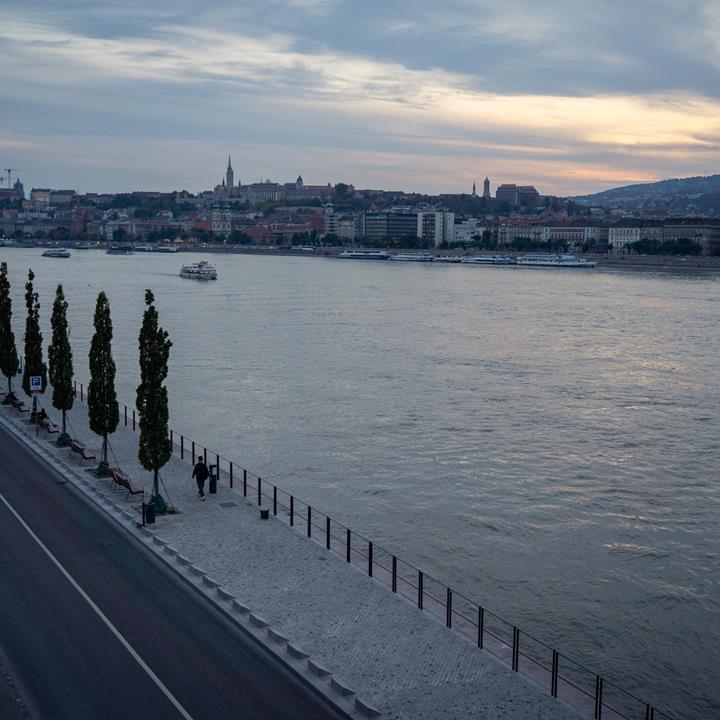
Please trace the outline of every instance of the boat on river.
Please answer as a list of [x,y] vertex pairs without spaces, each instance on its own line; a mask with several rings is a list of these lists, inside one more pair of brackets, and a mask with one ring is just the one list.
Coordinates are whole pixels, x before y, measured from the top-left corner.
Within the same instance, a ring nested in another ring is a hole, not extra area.
[[116,245],[107,247],[106,254],[113,255],[129,255],[133,252],[131,247],[127,245]]
[[485,256],[472,256],[466,257],[463,261],[464,263],[473,265],[494,266],[499,266],[512,265],[516,263],[515,259],[509,256]]
[[413,262],[433,262],[433,255],[429,253],[414,253],[412,254],[402,254],[392,255],[388,258],[392,261]]
[[526,267],[555,267],[578,268],[595,268],[598,262],[578,258],[574,255],[568,254],[526,254],[519,256],[516,260],[516,265]]
[[200,280],[217,280],[217,272],[215,267],[206,260],[201,260],[201,261],[182,266],[180,273],[180,276],[184,278]]
[[71,253],[67,249],[63,248],[49,248],[42,252],[42,257],[57,258],[71,258]]
[[174,253],[178,252],[177,246],[171,245],[159,245],[155,250],[155,252],[160,253]]
[[441,263],[448,263],[455,264],[463,262],[463,257],[458,255],[452,255],[454,256],[446,255],[438,256],[434,257],[434,262]]
[[373,260],[387,260],[390,258],[390,254],[386,251],[380,250],[347,250],[338,254],[337,258],[350,259]]

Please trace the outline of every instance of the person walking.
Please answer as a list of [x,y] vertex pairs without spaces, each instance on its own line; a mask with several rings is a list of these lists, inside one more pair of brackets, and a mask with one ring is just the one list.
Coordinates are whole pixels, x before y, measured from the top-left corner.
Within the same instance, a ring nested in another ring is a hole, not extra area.
[[194,467],[192,477],[196,479],[198,490],[198,494],[203,502],[206,498],[204,491],[204,486],[205,482],[209,476],[209,470],[204,460],[203,456],[199,456],[197,462]]

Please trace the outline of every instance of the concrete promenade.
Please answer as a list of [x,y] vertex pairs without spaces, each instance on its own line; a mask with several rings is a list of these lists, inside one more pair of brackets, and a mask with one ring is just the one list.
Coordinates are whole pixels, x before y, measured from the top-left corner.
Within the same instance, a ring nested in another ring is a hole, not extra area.
[[[258,628],[272,630],[265,635],[267,644],[283,644],[294,659],[304,660],[318,678],[332,677],[334,689],[351,701],[357,697],[364,714],[405,720],[536,719],[569,720],[582,716],[542,688],[446,627],[443,623],[326,549],[324,544],[303,536],[303,526],[292,528],[280,518],[261,520],[255,500],[221,482],[217,493],[200,502],[189,463],[176,456],[163,468],[164,496],[180,512],[159,518],[151,531],[218,583],[224,595],[232,595]],[[13,407],[1,406],[0,419],[27,436],[37,449],[85,482],[90,476],[84,471],[95,464],[47,441],[56,437],[40,429],[39,444],[34,443],[35,429]],[[114,456],[109,459],[131,477],[133,484],[151,490],[151,474],[141,468],[137,459],[138,434],[123,426],[122,411],[120,427],[110,439]],[[79,401],[69,415],[72,435],[100,457],[100,440],[88,430],[86,404]],[[113,490],[110,479],[92,480],[102,493],[122,504],[123,494]],[[48,394],[42,402],[56,423],[59,415],[48,407]],[[127,507],[138,508],[138,495],[127,500]]]

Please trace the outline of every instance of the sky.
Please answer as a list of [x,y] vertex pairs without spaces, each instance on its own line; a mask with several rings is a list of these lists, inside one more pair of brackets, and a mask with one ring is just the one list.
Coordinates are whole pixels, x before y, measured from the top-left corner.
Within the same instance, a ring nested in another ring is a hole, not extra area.
[[715,0],[532,0],[282,0],[153,0],[97,3],[84,0],[0,0],[0,168],[15,167],[27,190],[33,186],[104,192],[187,189],[193,193],[219,183],[231,153],[236,182],[291,181],[301,174],[307,184],[352,183],[358,188],[380,188],[432,193],[467,192],[488,175],[494,188],[503,181],[535,185],[542,194],[580,194],[636,182],[720,172],[720,4]]

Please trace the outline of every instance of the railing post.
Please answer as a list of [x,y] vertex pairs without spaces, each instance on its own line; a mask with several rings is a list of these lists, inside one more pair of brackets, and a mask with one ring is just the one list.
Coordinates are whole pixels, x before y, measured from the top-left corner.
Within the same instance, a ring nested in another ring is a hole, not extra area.
[[646,709],[645,720],[654,720],[655,715],[654,710],[654,709],[650,704],[646,704]]
[[217,479],[218,485],[220,482],[220,461],[219,454],[216,453],[216,459],[217,475]]
[[243,494],[246,498],[247,494],[247,470],[243,468]]
[[551,696],[557,699],[558,693],[558,687],[559,665],[559,652],[553,649],[552,664],[551,687]]
[[195,464],[196,460],[195,446],[195,442],[193,439],[192,444],[191,452],[192,456],[192,463]]
[[277,516],[277,486],[273,485],[273,515]]
[[446,593],[446,625],[448,628],[452,628],[452,591],[448,586]]
[[294,497],[292,494],[290,497],[290,525],[293,526],[294,524]]
[[82,403],[83,401],[83,385],[81,382],[80,387],[80,399]]
[[136,428],[136,412],[133,408],[132,415],[132,428],[134,432]]
[[397,592],[397,558],[394,554],[392,557],[392,592]]
[[369,541],[368,544],[368,573],[369,577],[373,577],[373,543]]
[[311,518],[312,510],[311,506],[307,505],[307,536],[310,537],[312,536],[312,523]]
[[258,501],[258,506],[262,506],[262,489],[261,491],[262,485],[262,481],[260,477],[257,478]]
[[204,448],[203,453],[203,460],[206,465],[207,463],[207,448]]
[[171,451],[171,455],[174,454],[174,434],[172,428],[170,431],[170,441]]
[[124,405],[124,425],[127,426],[127,407],[128,406]]
[[603,679],[599,674],[596,677],[595,704],[595,711],[594,716],[595,720],[601,720],[602,716],[602,710],[603,702],[602,698],[603,694]]
[[517,672],[519,668],[519,649],[520,633],[518,627],[513,627],[513,635],[512,658],[512,671]]
[[347,528],[346,535],[346,560],[349,564],[351,561],[351,530]]
[[231,461],[229,464],[229,476],[230,488],[233,488],[234,484],[233,479],[234,481],[233,474],[233,464]]
[[422,610],[423,608],[423,585],[424,577],[422,571],[418,571],[418,608]]
[[73,381],[73,394],[76,399],[77,396],[77,381]]
[[181,453],[181,459],[184,459],[184,437],[181,433],[180,445]]
[[484,645],[484,620],[485,612],[483,607],[478,607],[478,629],[477,644],[478,648],[482,649]]
[[331,546],[331,521],[329,517],[326,517],[326,548],[329,550]]

